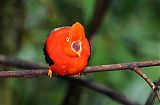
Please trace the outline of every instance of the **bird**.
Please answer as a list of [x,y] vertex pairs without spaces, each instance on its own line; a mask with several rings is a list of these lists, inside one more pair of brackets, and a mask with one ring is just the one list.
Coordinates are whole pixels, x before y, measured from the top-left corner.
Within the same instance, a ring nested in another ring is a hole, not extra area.
[[48,75],[51,79],[53,73],[57,75],[63,76],[74,75],[79,75],[85,68],[88,64],[88,62],[90,57],[91,49],[90,44],[87,38],[86,39],[84,28],[82,24],[78,22],[76,22],[71,26],[67,26],[53,29],[49,34],[45,42],[43,50],[44,52],[46,62],[49,64],[48,69]]

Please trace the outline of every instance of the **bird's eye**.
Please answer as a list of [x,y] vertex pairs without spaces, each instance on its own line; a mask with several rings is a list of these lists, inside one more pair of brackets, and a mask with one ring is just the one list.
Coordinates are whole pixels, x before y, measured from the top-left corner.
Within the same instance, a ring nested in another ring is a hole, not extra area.
[[68,42],[71,40],[67,37],[66,40]]

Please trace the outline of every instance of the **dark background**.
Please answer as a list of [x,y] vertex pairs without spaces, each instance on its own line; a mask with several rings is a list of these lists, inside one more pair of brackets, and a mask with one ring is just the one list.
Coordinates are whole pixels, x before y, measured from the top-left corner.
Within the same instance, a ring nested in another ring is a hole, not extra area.
[[[77,21],[78,21],[84,25],[87,37],[90,39],[92,50],[91,59],[88,65],[95,65],[119,63],[160,59],[160,1],[158,0],[116,0],[44,0],[0,0],[0,54],[19,59],[45,64],[43,50],[44,43],[48,33],[55,28],[70,25]],[[77,105],[107,105],[120,105],[119,103],[99,93],[79,85],[78,88],[75,87],[66,80],[54,78],[50,79],[46,77],[38,77],[40,78],[29,79],[23,78],[0,79],[0,105],[64,105],[65,99],[69,90],[67,87],[70,86],[78,91],[72,91],[80,96]],[[151,90],[151,89],[147,83],[135,73],[130,71],[117,71],[113,72],[94,73],[86,75],[87,77],[105,85],[126,95],[130,100],[144,104]],[[151,80],[156,81],[160,76],[160,67],[151,67],[141,69],[149,76]],[[7,68],[0,66],[0,70],[4,70]],[[18,70],[15,68],[6,67],[11,70]]]

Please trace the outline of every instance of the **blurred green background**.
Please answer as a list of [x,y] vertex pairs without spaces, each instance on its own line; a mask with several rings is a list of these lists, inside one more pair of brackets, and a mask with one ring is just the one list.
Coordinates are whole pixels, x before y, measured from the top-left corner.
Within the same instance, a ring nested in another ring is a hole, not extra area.
[[[43,54],[43,48],[46,37],[51,30],[58,27],[70,25],[77,21],[81,22],[85,26],[86,34],[90,39],[92,50],[91,58],[89,64],[90,65],[95,65],[119,63],[152,60],[156,60],[160,59],[160,0],[122,0],[124,1],[117,0],[107,1],[108,4],[102,3],[105,0],[98,0],[101,4],[100,12],[96,12],[98,1],[94,0],[5,0],[0,0],[0,54],[19,59],[30,61],[34,61],[38,63],[46,63]],[[0,105],[65,105],[63,102],[68,90],[68,81],[56,78],[49,79],[48,77],[40,77],[32,79],[12,78],[8,79],[0,78]],[[86,75],[88,79],[92,79],[109,87],[126,95],[128,99],[141,104],[144,104],[151,90],[151,89],[147,83],[135,73],[130,71],[116,71],[114,72],[93,73]],[[119,103],[99,93],[82,86],[78,105],[120,105]],[[151,67],[142,69],[151,80],[155,81],[160,78],[160,67]],[[4,70],[7,68],[0,65],[0,70]],[[92,22],[96,13],[97,18]],[[13,69],[18,70],[15,68],[6,67],[9,69]],[[96,31],[92,32],[95,27],[96,27]],[[159,105],[156,101],[154,105]],[[103,9],[106,4],[107,8]]]

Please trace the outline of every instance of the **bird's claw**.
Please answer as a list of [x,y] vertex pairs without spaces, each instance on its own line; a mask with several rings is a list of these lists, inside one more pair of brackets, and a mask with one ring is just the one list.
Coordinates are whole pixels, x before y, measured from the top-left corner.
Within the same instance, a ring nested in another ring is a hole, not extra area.
[[49,67],[48,71],[48,75],[51,79],[52,75],[52,71]]

